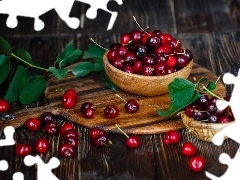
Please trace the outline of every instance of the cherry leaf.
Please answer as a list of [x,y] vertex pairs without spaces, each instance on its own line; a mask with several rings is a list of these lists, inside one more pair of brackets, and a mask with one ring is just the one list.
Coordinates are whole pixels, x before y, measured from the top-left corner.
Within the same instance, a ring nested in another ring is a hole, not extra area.
[[207,86],[206,88],[210,91],[212,91],[216,89],[216,83],[215,83],[211,81],[210,81]]
[[8,74],[10,70],[10,62],[8,58],[9,57],[3,56],[5,55],[0,55],[0,73],[1,71],[0,76],[0,84],[5,80],[8,75]]
[[116,91],[117,87],[114,83],[110,80],[105,71],[101,71],[100,73],[101,77],[103,80],[106,86],[107,86],[112,90]]
[[26,65],[30,65],[34,63],[33,62],[30,54],[25,50],[21,48],[17,49],[16,51],[14,51],[13,55],[14,53],[15,57],[19,57],[17,59],[19,58],[23,60],[20,62],[24,62]]
[[10,83],[6,93],[4,97],[10,104],[19,100],[21,92],[26,85],[28,84],[28,72],[23,66],[19,65],[11,82]]
[[94,71],[103,71],[104,69],[103,60],[101,59],[97,59],[94,64]]
[[77,49],[76,50],[73,46],[73,40],[71,40],[64,49],[57,57],[57,61],[59,64],[60,68],[64,67],[67,63],[72,63],[78,59],[82,52],[81,50]]
[[37,100],[44,91],[46,89],[47,83],[45,79],[41,76],[35,76],[33,80],[26,86],[25,86],[20,95],[20,102],[23,104],[30,104]]
[[73,68],[72,73],[76,76],[78,77],[87,75],[88,74],[94,70],[94,64],[90,62],[82,62],[80,63]]
[[94,43],[91,43],[86,51],[85,50],[82,58],[85,59],[102,59],[104,54],[106,51],[106,50],[99,46]]
[[54,67],[50,66],[52,67],[49,67],[49,71],[53,73],[53,74],[57,79],[61,79],[67,75],[68,70],[63,68],[64,69],[58,69]]
[[12,48],[8,42],[4,39],[1,37],[0,38],[0,50],[3,54],[8,55],[10,55],[12,52]]

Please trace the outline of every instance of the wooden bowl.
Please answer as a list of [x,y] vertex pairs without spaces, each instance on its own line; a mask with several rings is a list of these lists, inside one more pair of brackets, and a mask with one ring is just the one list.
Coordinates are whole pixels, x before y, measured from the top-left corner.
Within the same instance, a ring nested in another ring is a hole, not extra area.
[[118,69],[110,64],[106,55],[107,55],[108,52],[106,52],[103,57],[103,59],[105,71],[108,76],[113,83],[121,89],[127,92],[140,95],[148,96],[152,96],[164,94],[168,92],[168,86],[174,79],[175,78],[182,78],[187,79],[189,76],[192,69],[193,64],[193,60],[191,60],[187,66],[180,70],[174,73],[162,76],[147,76],[135,74],[127,73],[123,71]]
[[234,123],[234,121],[226,123],[207,123],[200,121],[194,120],[194,118],[191,118],[187,116],[183,111],[181,114],[181,116],[182,120],[184,125],[185,125],[189,132],[191,134],[197,138],[203,141],[212,142],[212,139],[215,134],[220,131],[227,126],[233,123]]

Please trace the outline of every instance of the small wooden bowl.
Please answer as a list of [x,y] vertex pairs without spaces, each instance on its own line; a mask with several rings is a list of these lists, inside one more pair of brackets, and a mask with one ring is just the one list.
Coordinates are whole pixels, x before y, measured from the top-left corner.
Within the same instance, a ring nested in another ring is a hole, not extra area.
[[107,52],[103,55],[103,59],[105,71],[108,76],[113,83],[121,89],[127,92],[140,95],[148,96],[152,96],[164,94],[168,92],[168,86],[174,79],[175,78],[182,78],[187,79],[189,76],[192,69],[193,64],[193,60],[191,60],[187,66],[180,70],[174,73],[162,76],[147,76],[135,74],[127,73],[116,68],[109,63],[107,56]]
[[212,142],[212,139],[215,134],[220,131],[227,126],[233,123],[234,123],[234,121],[226,123],[207,123],[195,120],[194,119],[189,117],[183,112],[182,111],[181,116],[182,120],[184,124],[188,130],[190,134],[191,134],[197,138],[203,141]]

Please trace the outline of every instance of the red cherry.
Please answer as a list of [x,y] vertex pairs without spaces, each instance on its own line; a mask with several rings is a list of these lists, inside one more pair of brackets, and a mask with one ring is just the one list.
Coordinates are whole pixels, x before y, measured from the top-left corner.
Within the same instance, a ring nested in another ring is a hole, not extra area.
[[83,104],[82,102],[80,109],[81,113],[84,113],[87,108],[93,108],[94,109],[95,108],[93,103],[89,102],[84,102]]
[[50,121],[51,122],[54,115],[52,112],[45,112],[41,114],[39,118],[40,121],[44,124],[45,124]]
[[77,103],[77,99],[76,98],[73,94],[67,93],[63,95],[62,99],[62,103],[63,107],[67,109],[71,109],[71,108],[75,107],[76,103]]
[[226,123],[231,121],[229,117],[227,116],[222,116],[221,118],[220,116],[219,123]]
[[183,155],[188,156],[192,156],[196,154],[197,150],[197,149],[194,144],[193,144],[190,142],[185,142],[182,147],[182,150],[181,151]]
[[32,147],[30,145],[22,143],[21,143],[17,145],[15,151],[16,155],[23,157],[29,155],[32,151]]
[[46,153],[49,149],[49,141],[47,139],[41,138],[42,139],[38,139],[36,143],[35,148],[38,153],[42,154]]
[[4,99],[0,99],[0,112],[5,112],[9,110],[10,109],[10,105],[8,101]]
[[195,157],[191,157],[188,162],[188,164],[189,168],[193,171],[198,172],[203,170],[206,164],[206,163],[205,159],[200,156],[193,156]]
[[168,57],[167,63],[166,64],[171,67],[175,66],[177,62],[177,58],[175,56],[171,55]]
[[68,94],[67,93],[74,95],[74,96],[77,100],[78,95],[76,91],[77,90],[71,89],[67,89],[64,94]]
[[64,140],[66,140],[70,138],[70,137],[74,137],[78,138],[78,131],[75,129],[67,129],[67,130],[63,132],[62,136]]
[[95,113],[95,109],[94,108],[90,108],[90,107],[86,109],[85,110],[83,114],[86,118],[90,119],[93,118],[93,117]]
[[77,148],[78,146],[78,138],[73,136],[70,137],[65,140],[65,143],[70,144],[73,148]]
[[130,135],[126,140],[126,145],[131,148],[135,148],[139,147],[140,143],[140,138],[136,135]]
[[93,141],[94,145],[97,146],[105,146],[103,145],[107,146],[108,144],[108,140],[107,136],[103,134],[100,134],[94,138]]
[[64,158],[70,158],[74,157],[75,153],[74,147],[73,147],[69,144],[65,143],[59,146],[59,151],[60,155]]
[[44,129],[46,134],[49,135],[56,135],[58,132],[59,128],[57,123],[55,122],[49,122],[45,125],[45,129]]
[[139,105],[137,101],[133,99],[129,99],[131,100],[128,100],[124,107],[127,112],[130,113],[134,113],[138,111],[139,109]]
[[131,37],[130,33],[124,33],[121,37],[121,43],[124,44],[128,44],[130,42],[131,38]]
[[32,131],[36,131],[40,129],[40,120],[37,118],[29,118],[25,123],[26,126],[28,130]]
[[60,129],[60,133],[62,136],[64,132],[69,129],[74,129],[74,126],[70,123],[65,123],[65,125],[64,123]]
[[119,110],[117,106],[115,105],[111,105],[107,106],[104,110],[104,113],[105,117],[109,119],[113,119],[117,117],[119,114]]
[[167,140],[169,140],[169,143],[170,144],[176,144],[180,142],[181,138],[180,134],[176,131],[175,130],[171,130],[167,132],[166,133],[164,139],[167,139],[165,141],[162,142],[168,142]]
[[100,129],[94,129],[96,128],[92,129],[91,128],[90,135],[92,139],[93,137],[93,139],[97,137],[99,135],[105,135],[106,137],[106,132]]

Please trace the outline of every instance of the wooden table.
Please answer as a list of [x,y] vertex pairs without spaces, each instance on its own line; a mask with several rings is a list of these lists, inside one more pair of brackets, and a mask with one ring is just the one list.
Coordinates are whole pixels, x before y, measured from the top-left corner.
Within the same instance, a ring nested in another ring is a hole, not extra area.
[[[107,48],[112,43],[118,41],[122,33],[129,32],[134,29],[139,29],[131,16],[135,16],[140,25],[144,28],[148,26],[152,29],[158,29],[164,32],[170,33],[181,41],[183,46],[191,49],[194,55],[195,62],[207,68],[218,76],[226,72],[230,72],[236,75],[240,66],[240,55],[239,51],[240,43],[239,25],[240,1],[236,0],[206,1],[176,1],[170,0],[156,1],[158,0],[146,1],[142,0],[136,1],[131,1],[123,0],[123,5],[119,6],[114,2],[109,2],[108,8],[119,13],[113,29],[106,31],[110,15],[106,12],[99,10],[97,18],[93,20],[86,18],[85,12],[90,6],[76,1],[70,14],[71,16],[81,18],[81,27],[75,30],[68,27],[58,16],[56,11],[52,10],[39,17],[46,23],[44,29],[38,32],[34,31],[32,18],[18,17],[19,22],[17,28],[13,29],[7,28],[5,24],[8,15],[0,14],[0,35],[10,42],[14,48],[24,47],[32,56],[32,58],[39,62],[42,66],[47,67],[53,64],[57,55],[61,52],[62,49],[72,38],[77,48],[86,49],[90,43],[89,38],[93,38],[99,44]],[[174,145],[164,145],[162,140],[165,134],[140,135],[141,139],[141,146],[136,149],[129,149],[124,144],[125,137],[121,134],[109,133],[110,139],[114,142],[112,146],[108,147],[95,147],[91,142],[88,128],[83,127],[76,124],[75,126],[79,133],[79,141],[78,152],[75,158],[71,159],[63,159],[58,156],[57,148],[61,140],[58,136],[50,138],[51,150],[47,154],[41,155],[42,159],[47,163],[52,156],[58,157],[61,162],[59,168],[53,169],[53,173],[61,180],[94,179],[135,179],[139,180],[148,179],[208,179],[205,175],[204,171],[197,173],[191,171],[188,167],[187,162],[189,158],[183,156],[180,152],[183,142],[190,141],[194,143],[198,150],[198,154],[204,157],[207,163],[205,170],[220,177],[226,171],[227,167],[219,162],[218,157],[224,151],[232,157],[234,156],[239,145],[230,139],[226,140],[220,147],[210,143],[201,141],[195,138],[185,129],[179,131],[182,137],[181,143]],[[14,150],[16,146],[0,147],[0,160],[5,159],[9,162],[9,169],[6,171],[0,171],[0,179],[12,179],[12,175],[18,171],[23,172],[25,179],[36,179],[36,167],[24,165],[23,158],[16,156]],[[15,138],[18,143],[27,141],[33,143],[37,138],[45,136],[43,132],[32,133],[22,127],[16,129]],[[227,87],[228,93],[231,93],[232,87]]]

